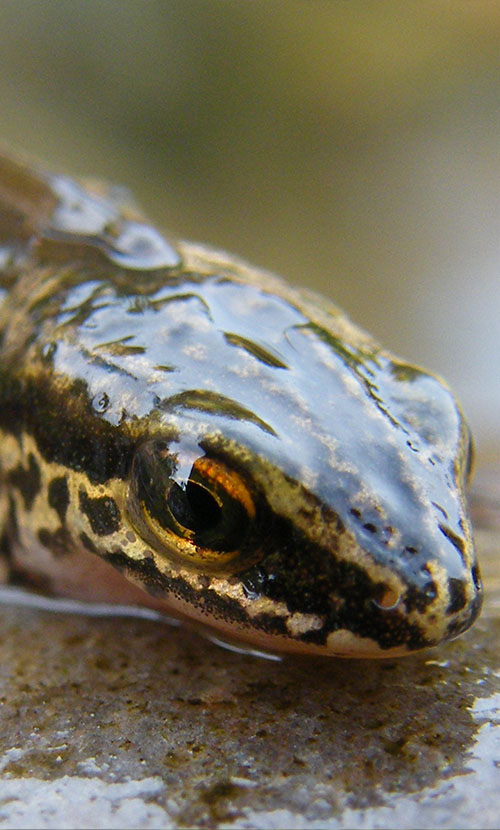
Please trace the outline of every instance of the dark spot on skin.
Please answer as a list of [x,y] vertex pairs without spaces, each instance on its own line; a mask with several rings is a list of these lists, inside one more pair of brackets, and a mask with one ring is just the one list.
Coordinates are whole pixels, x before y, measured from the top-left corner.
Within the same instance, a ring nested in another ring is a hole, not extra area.
[[461,580],[454,578],[449,578],[448,583],[450,601],[446,611],[447,614],[453,614],[465,607],[467,601],[465,587]]
[[414,555],[418,554],[418,550],[415,547],[411,546],[406,546],[405,549],[405,551],[409,552],[409,553]]
[[17,514],[17,507],[14,499],[10,494],[9,499],[9,506],[8,521],[10,534],[11,534],[13,539],[17,540],[19,537],[19,530]]
[[220,415],[240,421],[246,421],[253,423],[266,433],[277,437],[275,430],[258,416],[232,399],[210,390],[197,389],[183,391],[162,400],[159,405],[160,410],[168,412],[185,409],[210,413],[214,415]]
[[482,588],[482,583],[478,566],[474,565],[471,570],[472,577],[473,579],[474,585],[479,592]]
[[277,368],[288,369],[287,364],[275,354],[266,349],[261,345],[238,334],[228,332],[224,332],[224,339],[230,344],[241,348],[266,365]]
[[448,515],[446,511],[442,506],[437,503],[433,501],[432,500],[432,505],[438,510],[446,521],[448,521]]
[[465,545],[463,539],[453,532],[452,529],[445,525],[441,524],[440,523],[439,528],[442,533],[452,544],[459,553],[465,565]]
[[468,629],[479,613],[482,603],[482,593],[478,592],[471,602],[470,601],[467,607],[467,613],[464,612],[451,621],[447,629],[446,638],[452,638],[456,637],[460,634]]
[[49,504],[57,513],[62,524],[64,524],[67,510],[69,503],[69,493],[67,481],[65,476],[60,476],[51,480],[48,490],[48,500]]
[[371,533],[375,533],[378,531],[377,530],[376,526],[372,523],[368,522],[363,525],[364,529],[365,529]]
[[99,554],[97,549],[90,538],[82,531],[79,538],[85,548],[90,552],[94,554]]
[[87,517],[94,533],[99,536],[104,536],[115,532],[119,529],[120,523],[120,512],[114,500],[108,496],[104,496],[95,498],[89,497],[82,487],[79,492],[80,509]]
[[422,614],[430,604],[436,599],[438,592],[437,587],[428,570],[424,567],[422,570],[422,580],[420,585],[413,584],[408,587],[405,597],[404,603],[408,612],[415,610]]
[[5,530],[0,537],[0,557],[10,563],[12,562],[12,555],[11,542],[9,538],[8,534]]
[[324,504],[321,504],[320,510],[321,514],[321,518],[324,523],[330,526],[333,531],[338,535],[345,533],[345,527],[344,523],[338,514],[331,508]]
[[41,528],[38,533],[38,537],[41,544],[52,552],[56,556],[62,556],[70,552],[72,542],[71,537],[66,528],[60,526],[56,531],[52,532],[45,528]]
[[50,549],[50,545],[52,534],[48,529],[43,528],[38,531],[38,538],[41,544],[46,548]]
[[158,371],[162,371],[168,373],[176,371],[176,368],[173,366],[165,364],[156,364],[153,368]]
[[41,476],[39,466],[33,454],[31,452],[28,457],[28,464],[27,469],[20,464],[9,473],[8,478],[11,485],[18,488],[22,496],[27,510],[31,510],[36,496],[40,490],[41,482]]

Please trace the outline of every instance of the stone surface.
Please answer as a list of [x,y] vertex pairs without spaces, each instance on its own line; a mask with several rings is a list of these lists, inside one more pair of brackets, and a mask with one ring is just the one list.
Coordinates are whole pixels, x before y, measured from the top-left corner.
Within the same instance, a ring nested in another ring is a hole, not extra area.
[[476,626],[461,639],[430,652],[399,661],[349,661],[288,658],[279,662],[226,651],[191,632],[146,619],[88,616],[67,612],[58,613],[8,604],[6,593],[0,615],[0,828],[109,828],[147,828],[194,827],[248,828],[499,827],[500,797],[500,571],[497,554],[500,524],[498,470],[481,476],[476,487],[475,512],[479,525],[477,536],[486,584],[486,609]]

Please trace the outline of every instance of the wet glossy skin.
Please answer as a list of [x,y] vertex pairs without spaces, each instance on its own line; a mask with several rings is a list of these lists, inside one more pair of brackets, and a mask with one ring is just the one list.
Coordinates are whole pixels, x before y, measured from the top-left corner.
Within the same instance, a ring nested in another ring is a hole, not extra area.
[[70,593],[121,600],[119,586],[102,563],[110,563],[143,589],[132,598],[184,616],[228,637],[266,648],[362,656],[403,654],[457,635],[472,623],[480,608],[480,582],[463,494],[470,459],[469,436],[456,400],[442,381],[389,355],[324,299],[294,290],[281,281],[221,253],[185,243],[172,244],[107,193],[90,192],[66,178],[36,172],[5,159],[0,164],[0,245],[3,252],[4,298],[0,319],[3,334],[0,376],[4,542],[13,570],[43,578],[48,587],[58,591],[72,572]]

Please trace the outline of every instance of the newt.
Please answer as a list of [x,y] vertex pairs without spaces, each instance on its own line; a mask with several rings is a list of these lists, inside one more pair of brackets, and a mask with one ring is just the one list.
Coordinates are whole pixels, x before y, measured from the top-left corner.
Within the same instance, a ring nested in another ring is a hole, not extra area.
[[3,153],[0,157],[0,494],[1,576],[4,582],[24,580],[50,593],[87,600],[144,605],[187,620],[221,638],[270,651],[361,657],[400,656],[455,638],[472,624],[481,608],[481,584],[466,501],[466,488],[472,465],[472,441],[459,403],[443,380],[390,354],[331,302],[216,249],[169,238],[144,219],[118,189],[75,180]]

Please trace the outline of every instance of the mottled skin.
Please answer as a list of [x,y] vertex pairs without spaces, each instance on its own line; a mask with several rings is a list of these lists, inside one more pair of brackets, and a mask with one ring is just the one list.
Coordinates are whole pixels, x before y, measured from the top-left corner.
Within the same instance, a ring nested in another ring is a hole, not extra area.
[[481,590],[464,493],[470,462],[470,437],[455,397],[441,380],[388,354],[330,303],[218,251],[182,242],[173,244],[121,204],[121,195],[41,172],[0,155],[0,336],[0,497],[5,577],[26,577],[52,591],[85,598],[142,603],[186,618],[228,638],[275,651],[300,651],[348,656],[402,655],[455,636],[469,627],[480,610]]

